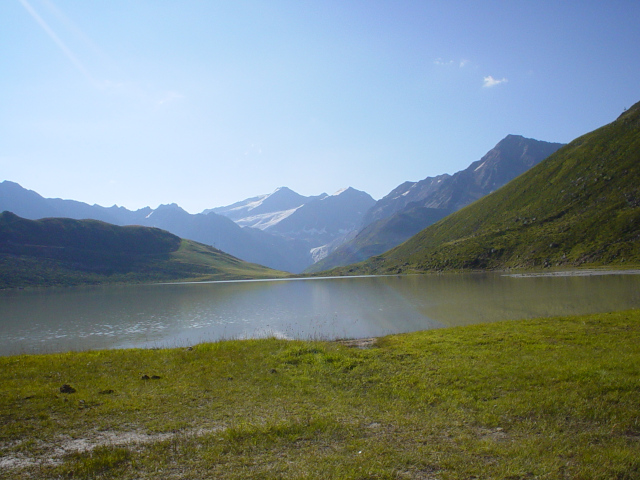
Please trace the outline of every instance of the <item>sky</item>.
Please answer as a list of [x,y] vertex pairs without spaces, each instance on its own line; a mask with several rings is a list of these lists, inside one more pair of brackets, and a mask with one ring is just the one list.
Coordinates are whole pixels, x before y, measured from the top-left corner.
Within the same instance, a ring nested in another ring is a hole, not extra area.
[[275,0],[1,0],[0,5],[0,180],[11,180],[46,197],[71,199],[105,206],[118,205],[133,209],[175,202],[193,214],[287,186],[303,195],[330,194],[349,185],[379,199],[403,182],[458,171],[479,159],[508,134],[565,143],[610,122],[640,99],[640,1],[583,1]]

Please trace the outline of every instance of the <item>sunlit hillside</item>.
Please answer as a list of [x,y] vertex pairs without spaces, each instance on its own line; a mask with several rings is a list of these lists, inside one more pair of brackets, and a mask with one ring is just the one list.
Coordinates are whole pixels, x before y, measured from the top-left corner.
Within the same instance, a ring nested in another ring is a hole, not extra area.
[[342,274],[365,273],[398,273],[458,269],[482,269],[564,267],[611,265],[622,267],[640,263],[640,102],[613,122],[575,140],[526,173],[492,194],[430,226],[400,246],[365,262],[331,271]]

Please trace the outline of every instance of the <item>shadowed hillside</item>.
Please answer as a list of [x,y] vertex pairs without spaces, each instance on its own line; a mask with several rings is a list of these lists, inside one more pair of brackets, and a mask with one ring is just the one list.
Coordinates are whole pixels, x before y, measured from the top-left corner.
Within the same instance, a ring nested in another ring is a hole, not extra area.
[[48,218],[40,220],[26,220],[7,211],[0,214],[0,288],[10,288],[32,286],[68,285],[125,282],[143,282],[196,279],[207,280],[238,278],[264,278],[284,275],[280,272],[256,265],[247,263],[209,246],[185,240],[160,229],[136,226],[121,227],[94,220],[76,220],[65,218]]
[[499,190],[427,228],[393,250],[362,263],[333,270],[333,274],[418,272],[451,269],[483,269],[526,268],[560,266],[566,267],[608,265],[624,266],[640,263],[640,102],[610,124],[577,139]]

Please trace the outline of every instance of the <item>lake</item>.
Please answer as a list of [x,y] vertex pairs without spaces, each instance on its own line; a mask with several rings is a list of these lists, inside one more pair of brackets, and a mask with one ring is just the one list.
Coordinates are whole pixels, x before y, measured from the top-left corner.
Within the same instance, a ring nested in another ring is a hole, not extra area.
[[457,274],[310,279],[87,287],[0,292],[0,355],[108,348],[182,346],[208,341],[273,336],[283,338],[310,339],[358,338],[511,319],[603,312],[640,307],[640,275],[635,271],[607,275],[553,276],[487,274]]

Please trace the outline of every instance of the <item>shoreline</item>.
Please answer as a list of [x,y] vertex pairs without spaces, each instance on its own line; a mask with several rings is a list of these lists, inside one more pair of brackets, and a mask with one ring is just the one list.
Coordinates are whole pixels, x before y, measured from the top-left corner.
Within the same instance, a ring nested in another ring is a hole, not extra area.
[[[640,372],[633,367],[640,357],[640,309],[614,313],[534,319],[419,332],[342,342],[286,342],[274,339],[199,345],[193,348],[85,352],[49,357],[0,358],[0,412],[4,426],[0,445],[0,478],[229,478],[399,478],[398,471],[408,478],[511,478],[516,471],[520,478],[635,478],[640,447],[637,420]],[[571,463],[562,455],[572,451]]]
[[621,275],[640,275],[640,269],[619,270],[605,269],[607,270],[589,269],[583,270],[570,270],[564,271],[542,272],[517,273],[511,274],[503,274],[502,276],[517,278],[550,277],[564,277],[587,276]]

